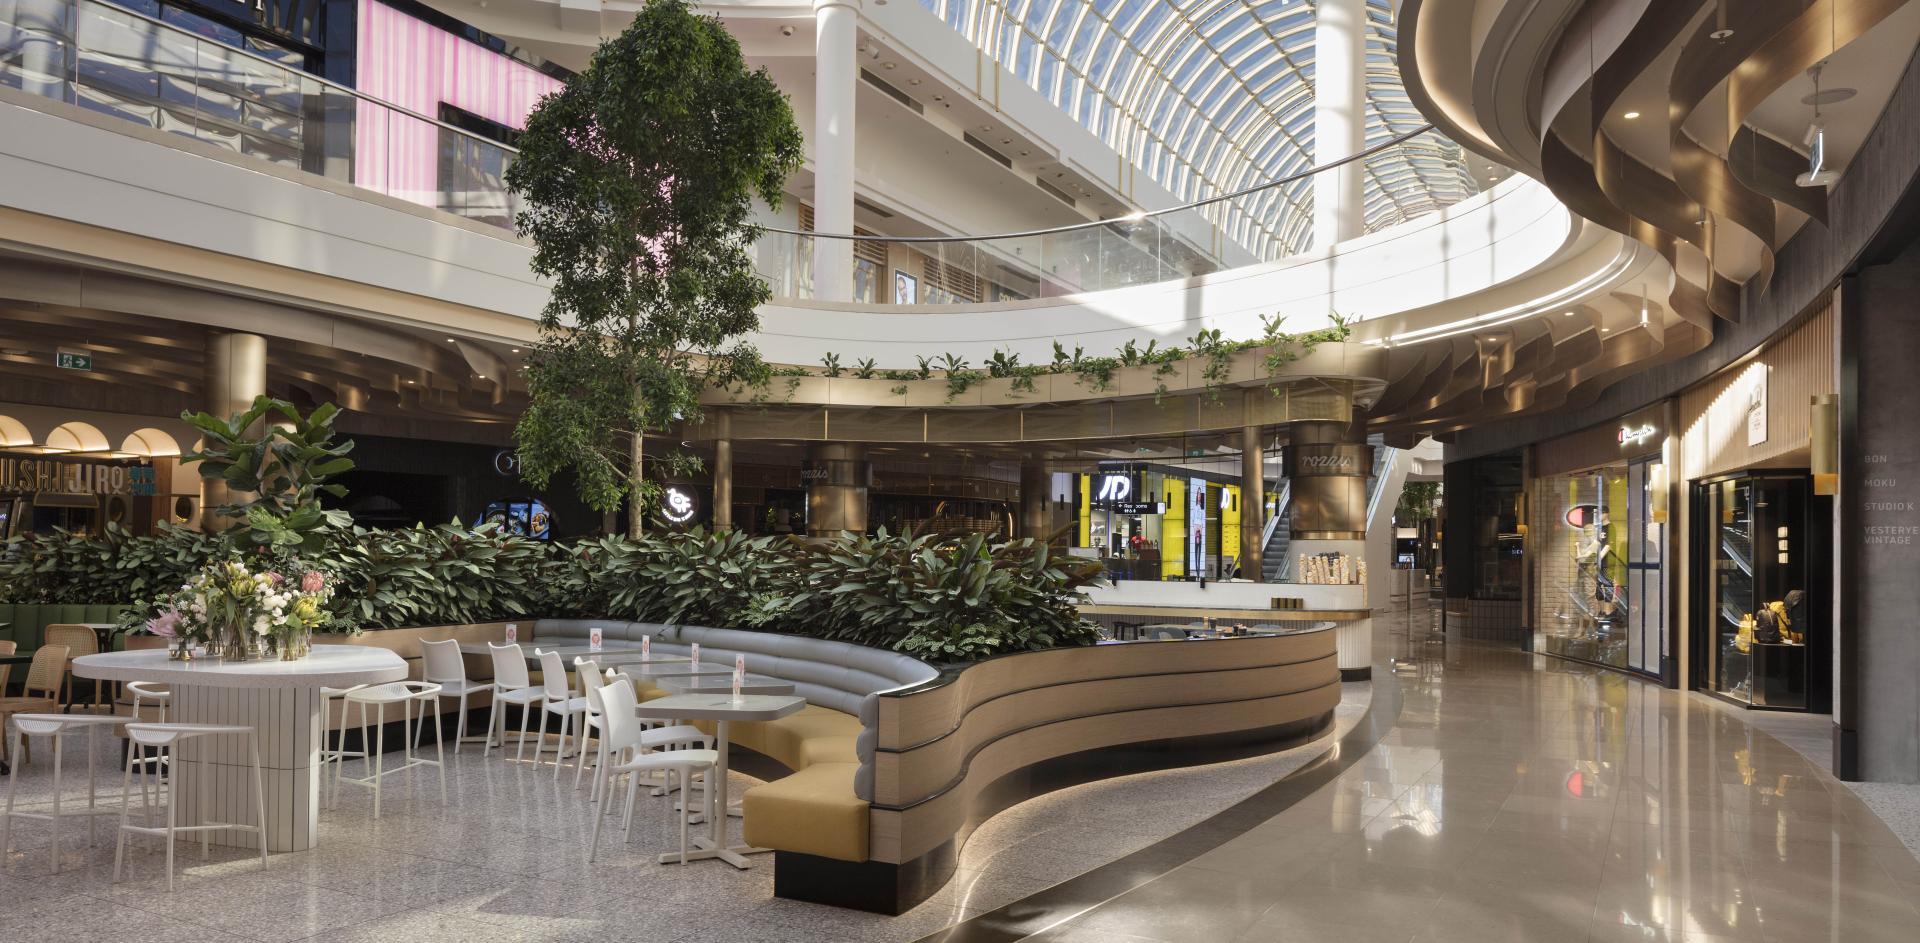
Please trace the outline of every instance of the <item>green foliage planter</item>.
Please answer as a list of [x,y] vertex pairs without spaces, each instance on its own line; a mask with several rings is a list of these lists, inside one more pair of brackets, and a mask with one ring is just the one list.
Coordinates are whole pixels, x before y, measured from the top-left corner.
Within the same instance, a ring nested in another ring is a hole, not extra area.
[[[494,524],[472,528],[448,524],[389,530],[325,528],[315,535],[320,549],[305,556],[336,580],[329,608],[339,631],[482,623],[541,616],[602,618],[753,629],[841,640],[948,662],[1094,641],[1094,628],[1078,617],[1079,590],[1099,580],[1098,563],[1055,554],[1037,541],[989,542],[979,535],[952,541],[884,534],[819,541],[701,530],[590,540],[560,547],[504,533]],[[15,539],[0,554],[0,603],[63,603],[103,599],[152,600],[175,591],[192,573],[227,551],[220,539],[164,526],[157,535],[139,538],[114,527],[98,538],[59,532]],[[124,622],[135,625],[150,616],[150,603],[131,608]]]
[[1092,643],[1096,630],[1078,616],[1079,590],[1099,580],[1099,563],[1055,554],[1043,543],[1024,539],[994,545],[980,535],[949,541],[886,534],[815,541],[791,537],[750,537],[730,531],[695,530],[632,540],[609,538],[577,545],[561,582],[587,615],[648,622],[736,627],[812,636],[901,651],[934,660],[957,661],[1004,653]]

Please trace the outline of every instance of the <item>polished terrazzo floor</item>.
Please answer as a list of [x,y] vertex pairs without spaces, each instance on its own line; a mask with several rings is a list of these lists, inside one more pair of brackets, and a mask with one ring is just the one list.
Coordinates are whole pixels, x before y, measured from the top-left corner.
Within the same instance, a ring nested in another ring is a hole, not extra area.
[[[134,852],[129,879],[114,885],[109,820],[103,820],[99,844],[88,850],[81,826],[65,826],[61,874],[50,874],[47,825],[21,821],[0,879],[0,940],[226,943],[233,941],[572,941],[645,940],[649,943],[801,943],[909,941],[1002,906],[1174,834],[1277,780],[1324,752],[1368,708],[1369,686],[1349,684],[1330,734],[1293,750],[1198,768],[1120,777],[1056,792],[1009,809],[974,833],[953,880],[936,896],[903,917],[892,918],[772,898],[772,860],[762,856],[748,872],[715,862],[663,867],[650,859],[678,839],[661,824],[663,799],[643,799],[630,847],[606,831],[598,865],[584,860],[591,817],[584,790],[574,791],[570,766],[557,783],[550,768],[483,758],[474,744],[448,759],[449,807],[442,808],[430,772],[411,791],[404,779],[392,780],[377,821],[366,793],[347,787],[321,817],[322,847],[311,852],[273,855],[266,870],[239,852],[217,848],[204,863],[196,845],[181,844],[177,892],[166,894],[157,847]],[[51,771],[42,759],[22,773],[20,809],[44,810],[51,801]],[[104,793],[118,794],[117,745],[99,744]],[[65,801],[84,801],[84,763],[70,753]],[[735,772],[734,793],[755,781]]]
[[[88,850],[72,828],[59,875],[49,874],[45,825],[21,824],[0,877],[0,940],[371,940],[910,941],[933,933],[955,939],[1013,912],[1045,943],[1233,941],[1663,940],[1864,941],[1920,939],[1920,864],[1860,798],[1734,710],[1584,666],[1481,646],[1412,646],[1383,619],[1379,655],[1415,652],[1415,667],[1391,677],[1390,719],[1368,714],[1369,686],[1348,685],[1334,731],[1312,744],[1271,756],[1093,783],[1020,804],[987,823],[966,846],[956,879],[924,906],[896,919],[772,899],[770,860],[744,873],[712,861],[680,869],[650,862],[669,841],[653,799],[630,847],[611,840],[593,867],[582,852],[591,820],[583,795],[545,769],[480,757],[470,745],[448,769],[451,806],[442,809],[430,781],[389,792],[383,817],[374,821],[368,796],[350,791],[322,816],[323,848],[274,857],[268,868],[218,848],[209,862],[183,847],[180,890],[166,894],[155,853],[136,854],[132,880],[111,884],[111,841]],[[1045,903],[1050,887],[1128,855],[1148,862],[1228,809],[1305,767],[1339,773],[1280,812],[1196,855],[1171,855],[1110,897],[1062,911]],[[22,776],[22,806],[45,805],[51,784],[43,762]],[[1368,729],[1385,733],[1342,756]]]
[[1711,702],[1572,663],[1495,648],[1458,645],[1396,678],[1403,704],[1392,730],[1341,774],[1285,812],[1152,880],[1061,922],[1033,939],[1054,943],[1174,941],[1594,941],[1823,941],[1867,943],[1920,940],[1920,862],[1854,792],[1812,766],[1802,754]]

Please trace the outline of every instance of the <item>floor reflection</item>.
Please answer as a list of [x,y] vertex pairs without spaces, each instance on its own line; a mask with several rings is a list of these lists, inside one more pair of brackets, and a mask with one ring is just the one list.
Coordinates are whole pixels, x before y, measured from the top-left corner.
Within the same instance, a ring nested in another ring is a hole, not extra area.
[[1698,698],[1590,667],[1485,645],[1413,645],[1394,640],[1412,659],[1396,676],[1403,702],[1397,724],[1369,753],[1315,792],[1243,835],[1035,939],[1084,943],[1095,940],[1396,941],[1822,940],[1867,943],[1920,940],[1920,865],[1862,801],[1787,746],[1732,713]]

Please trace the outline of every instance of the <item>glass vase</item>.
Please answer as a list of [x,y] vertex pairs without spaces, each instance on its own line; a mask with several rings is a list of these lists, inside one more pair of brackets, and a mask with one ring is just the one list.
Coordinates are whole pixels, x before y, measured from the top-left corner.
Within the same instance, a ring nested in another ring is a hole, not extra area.
[[311,634],[302,632],[286,635],[279,638],[278,642],[279,660],[284,661],[296,661],[306,657],[311,651]]

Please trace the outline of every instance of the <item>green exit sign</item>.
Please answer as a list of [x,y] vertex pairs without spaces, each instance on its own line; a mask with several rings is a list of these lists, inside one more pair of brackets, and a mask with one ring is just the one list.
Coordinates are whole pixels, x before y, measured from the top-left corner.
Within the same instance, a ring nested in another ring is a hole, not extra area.
[[57,350],[56,358],[57,368],[91,371],[93,362],[91,352],[65,350]]

